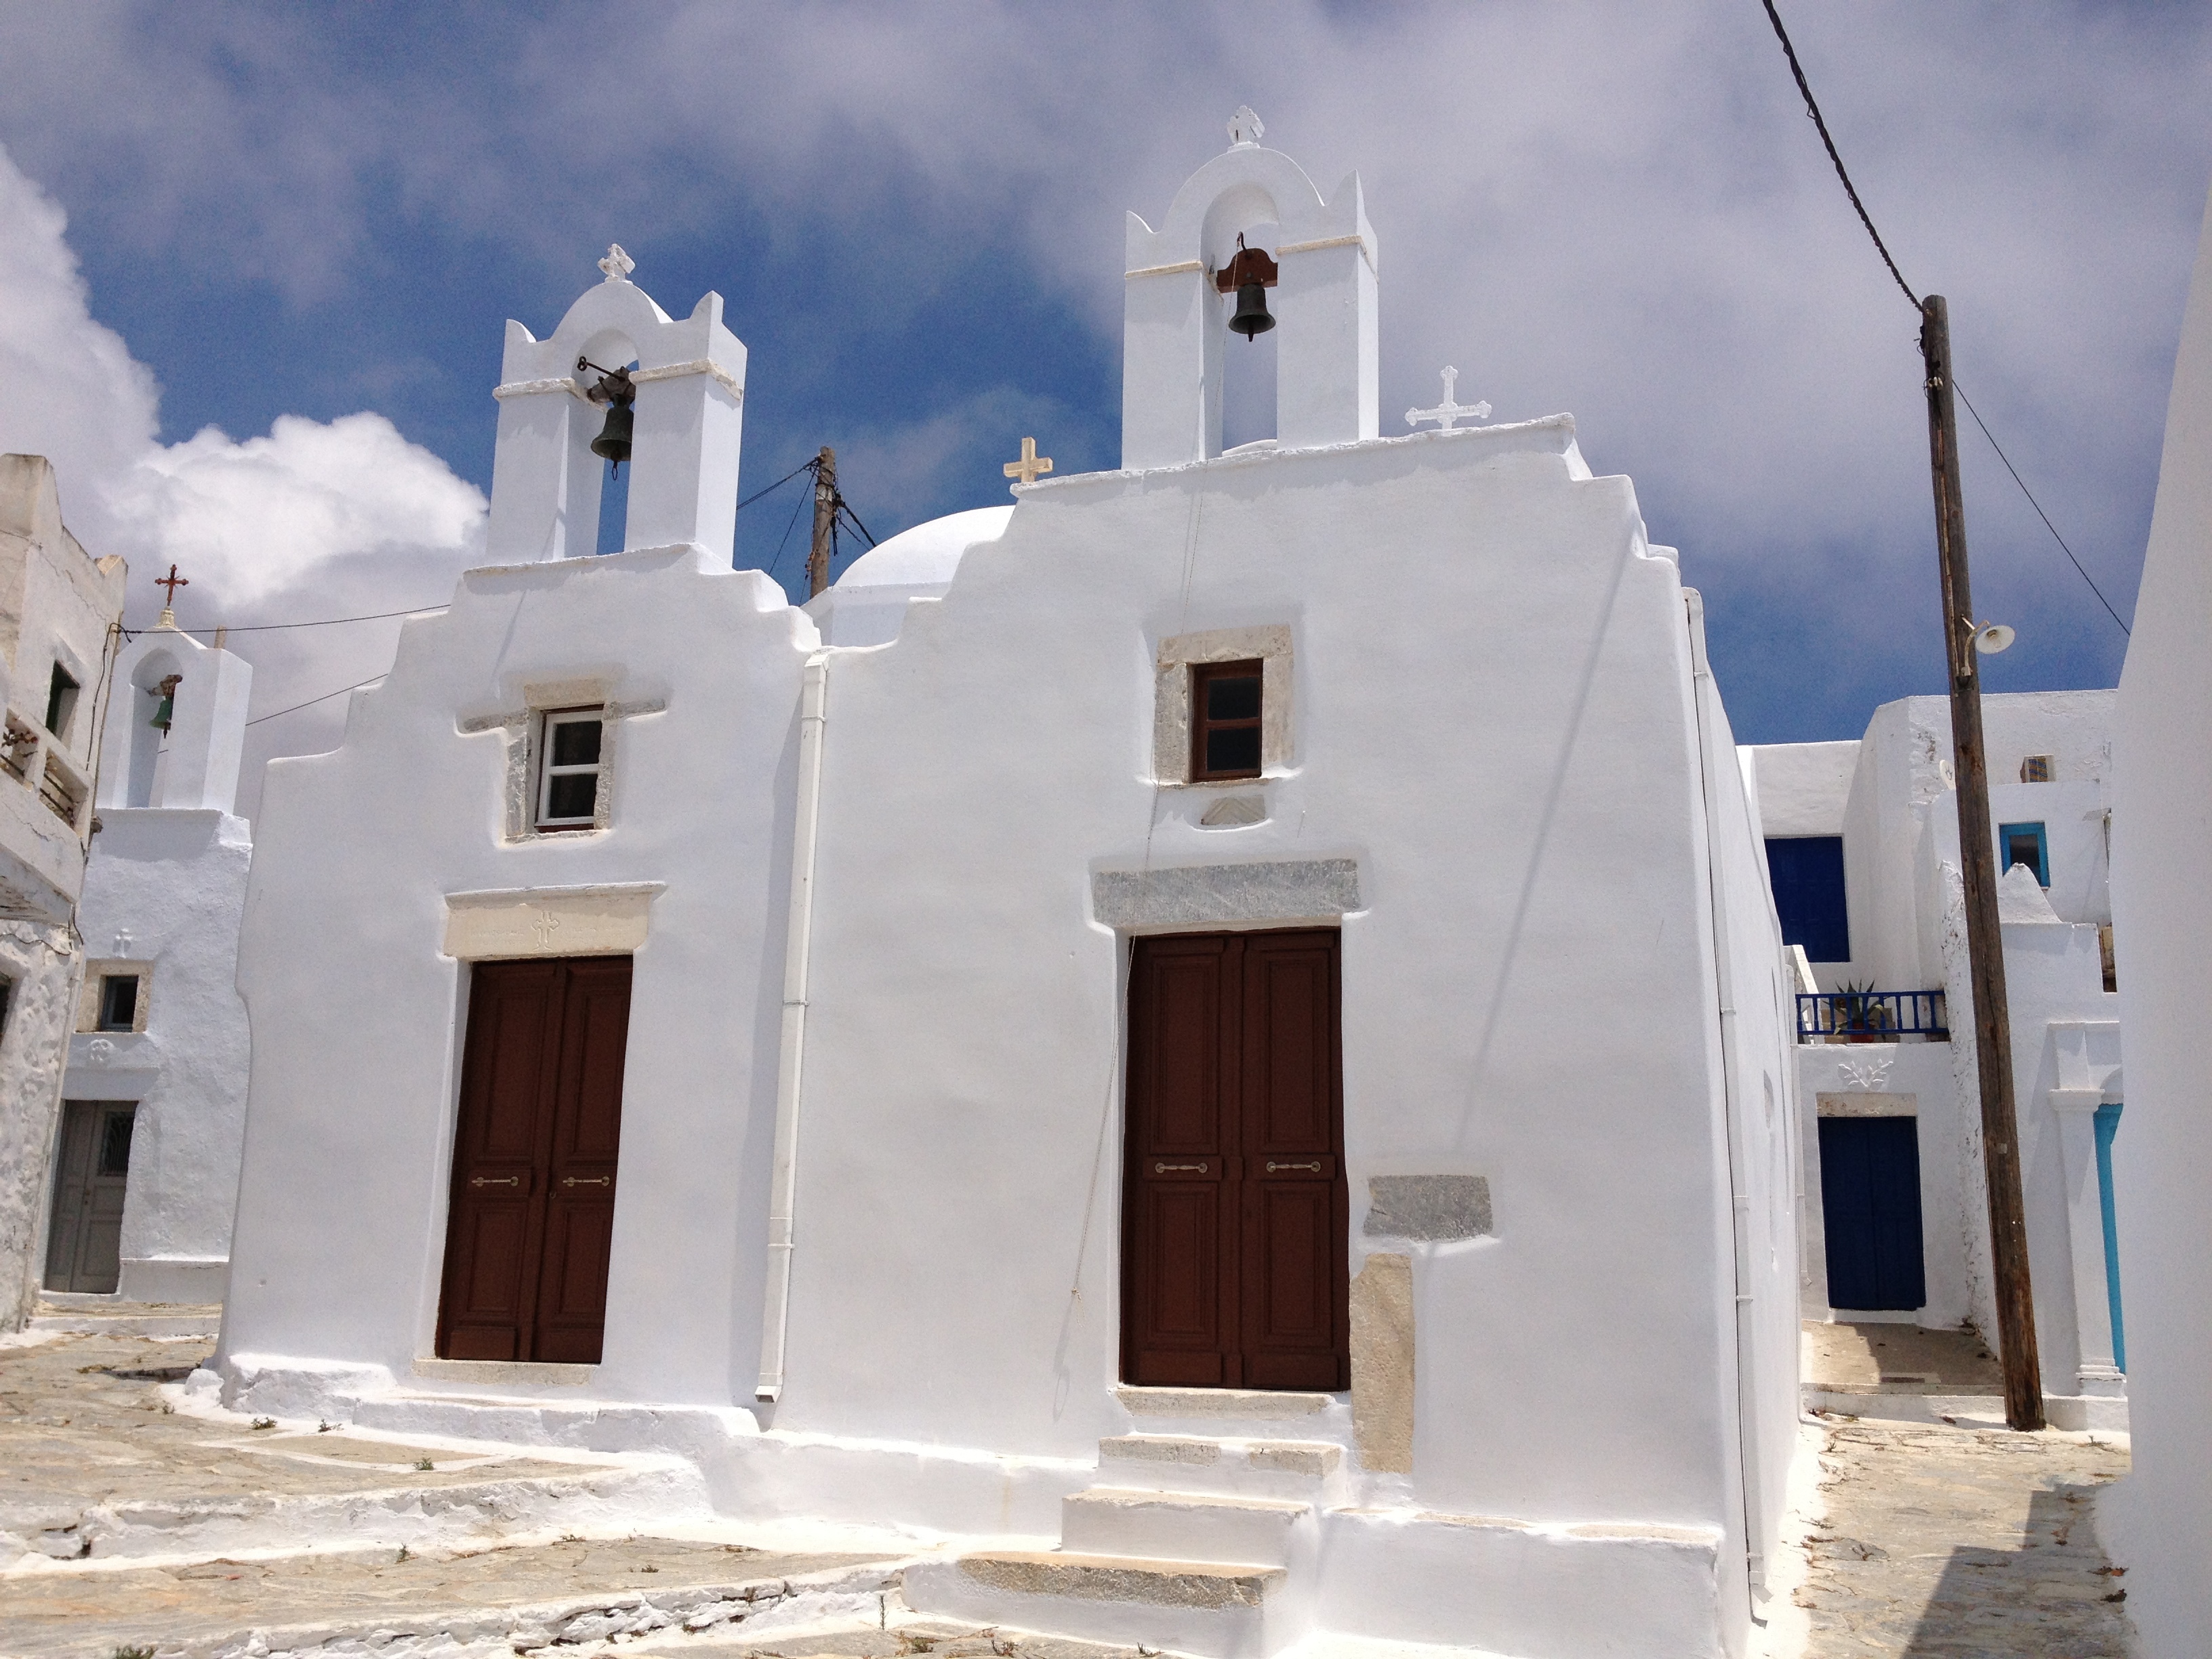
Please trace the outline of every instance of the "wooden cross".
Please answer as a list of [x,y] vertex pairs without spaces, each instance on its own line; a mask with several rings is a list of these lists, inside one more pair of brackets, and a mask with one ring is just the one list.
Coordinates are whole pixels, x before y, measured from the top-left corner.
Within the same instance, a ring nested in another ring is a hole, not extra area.
[[1018,478],[1023,484],[1033,483],[1040,475],[1051,472],[1054,465],[1052,458],[1037,456],[1034,436],[1024,436],[1021,441],[1021,459],[1004,465],[1003,474],[1009,478]]
[[1459,419],[1467,418],[1480,421],[1488,416],[1492,407],[1486,400],[1471,405],[1461,406],[1455,403],[1456,368],[1448,366],[1440,372],[1444,392],[1440,405],[1426,410],[1408,410],[1406,418],[1410,427],[1424,421],[1435,421],[1442,430],[1451,431]]

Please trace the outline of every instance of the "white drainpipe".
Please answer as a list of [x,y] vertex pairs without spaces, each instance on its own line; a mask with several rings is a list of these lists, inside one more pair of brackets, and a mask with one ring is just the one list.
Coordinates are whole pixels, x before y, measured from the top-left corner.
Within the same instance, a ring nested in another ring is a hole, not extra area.
[[757,1401],[775,1401],[783,1389],[793,1247],[797,1149],[806,1016],[813,885],[829,654],[819,651],[810,657],[804,667],[774,1150],[769,1200],[769,1252]]

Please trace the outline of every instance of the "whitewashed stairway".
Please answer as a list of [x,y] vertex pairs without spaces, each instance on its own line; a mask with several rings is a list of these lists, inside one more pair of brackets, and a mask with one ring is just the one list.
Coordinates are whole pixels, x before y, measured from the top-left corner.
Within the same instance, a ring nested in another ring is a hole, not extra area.
[[1343,1501],[1350,1413],[1340,1395],[1125,1388],[1116,1390],[1137,1431],[1101,1441],[1098,1483],[1063,1500],[1061,1546],[1055,1551],[982,1551],[907,1569],[904,1597],[915,1609],[1044,1633],[1225,1659],[1260,1659],[1291,1645],[1310,1630],[1322,1510]]

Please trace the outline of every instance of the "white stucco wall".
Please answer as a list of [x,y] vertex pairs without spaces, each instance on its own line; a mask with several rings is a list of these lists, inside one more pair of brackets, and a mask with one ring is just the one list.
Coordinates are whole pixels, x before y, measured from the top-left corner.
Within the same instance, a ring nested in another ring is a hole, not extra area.
[[2136,1464],[2104,1507],[2117,1559],[2130,1565],[2129,1607],[2147,1659],[2178,1659],[2201,1652],[2212,1622],[2212,1204],[2204,1174],[2212,1165],[2212,1091],[2203,1060],[2203,990],[2212,972],[2212,892],[2200,877],[2201,850],[2212,814],[2212,664],[2203,642],[2204,617],[2212,615],[2212,210],[2208,212],[2184,318],[2154,518],[2115,720],[2114,917],[2119,984],[2128,1023],[2127,1106],[2114,1151],[2118,1221],[2128,1299],[2127,1317]]
[[87,878],[80,927],[94,957],[143,965],[143,1031],[71,1036],[64,1097],[137,1101],[121,1243],[120,1297],[131,1300],[200,1303],[222,1300],[243,1136],[251,1042],[245,1007],[236,988],[236,949],[252,849],[246,821],[217,810],[106,808]]
[[44,1270],[49,1216],[49,1172],[60,1129],[60,1085],[82,975],[82,954],[66,928],[23,920],[0,920],[0,973],[12,981],[4,1028],[0,1028],[0,1334],[19,1329],[34,1305]]

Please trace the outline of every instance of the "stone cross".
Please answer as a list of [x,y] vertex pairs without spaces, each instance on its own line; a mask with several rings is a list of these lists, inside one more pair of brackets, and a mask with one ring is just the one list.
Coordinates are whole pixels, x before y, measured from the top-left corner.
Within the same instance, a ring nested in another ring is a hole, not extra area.
[[1250,144],[1256,145],[1264,134],[1264,125],[1258,116],[1247,106],[1239,106],[1229,123],[1227,130],[1233,147]]
[[1492,406],[1486,401],[1463,406],[1455,403],[1455,386],[1457,372],[1455,367],[1447,366],[1441,372],[1443,398],[1439,405],[1425,410],[1408,410],[1406,418],[1410,427],[1425,421],[1435,421],[1442,430],[1449,431],[1461,418],[1480,421],[1488,416]]
[[1051,471],[1054,465],[1052,458],[1037,456],[1034,436],[1025,436],[1021,440],[1021,456],[1019,460],[1005,464],[1002,473],[1009,478],[1018,478],[1023,484],[1033,483],[1039,475]]
[[635,268],[635,260],[617,244],[611,244],[606,256],[597,262],[608,282],[623,281]]
[[552,936],[561,925],[560,918],[550,908],[540,906],[529,925],[536,935],[541,950],[548,950],[551,947]]

